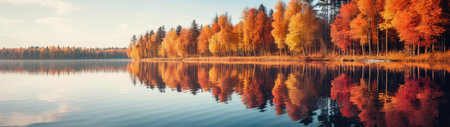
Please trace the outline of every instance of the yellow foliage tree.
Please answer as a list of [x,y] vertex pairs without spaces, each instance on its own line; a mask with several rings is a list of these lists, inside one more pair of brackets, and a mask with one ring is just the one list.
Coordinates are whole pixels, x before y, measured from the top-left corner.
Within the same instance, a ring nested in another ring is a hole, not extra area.
[[176,57],[178,55],[177,52],[176,47],[179,42],[179,40],[177,34],[175,30],[170,30],[164,38],[162,43],[162,47],[160,52],[166,55],[168,56],[166,57]]
[[233,32],[233,27],[231,23],[231,18],[226,14],[219,16],[219,23],[218,21],[221,30],[220,31],[218,34],[219,41],[220,47],[226,48],[220,53],[229,53],[236,52],[237,50],[237,46],[236,37],[234,33]]
[[239,52],[242,53],[243,50],[245,52],[246,50],[250,50],[245,48],[250,46],[246,46],[244,45],[245,43],[243,41],[244,36],[243,29],[243,24],[244,23],[240,22],[234,26],[233,29],[233,33],[234,33],[236,38],[235,38],[237,43],[237,47]]
[[286,43],[290,50],[297,53],[302,51],[304,55],[307,55],[306,48],[314,43],[315,39],[315,35],[318,29],[315,18],[316,18],[316,14],[314,12],[308,5],[303,13],[298,13],[293,17],[292,17],[290,22],[289,25],[289,33],[287,36]]
[[218,34],[214,34],[209,40],[209,47],[208,45],[209,51],[210,51],[212,55],[217,56],[218,56],[220,51],[219,50],[223,48],[219,46],[222,46],[218,43],[220,43],[219,36]]

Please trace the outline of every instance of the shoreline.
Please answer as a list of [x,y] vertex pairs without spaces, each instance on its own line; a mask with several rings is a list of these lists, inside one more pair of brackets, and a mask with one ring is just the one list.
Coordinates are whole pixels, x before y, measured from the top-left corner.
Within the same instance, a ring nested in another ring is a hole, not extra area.
[[202,57],[170,58],[151,58],[133,59],[131,60],[146,61],[151,61],[155,62],[162,61],[160,62],[169,61],[173,61],[196,62],[314,62],[364,62],[371,63],[402,62],[407,62],[430,63],[450,63],[450,55],[442,57],[435,57],[438,55],[431,54],[426,55],[410,56],[378,56],[380,57],[374,56],[353,56],[349,55],[341,56],[252,56],[248,57],[246,56],[212,57]]

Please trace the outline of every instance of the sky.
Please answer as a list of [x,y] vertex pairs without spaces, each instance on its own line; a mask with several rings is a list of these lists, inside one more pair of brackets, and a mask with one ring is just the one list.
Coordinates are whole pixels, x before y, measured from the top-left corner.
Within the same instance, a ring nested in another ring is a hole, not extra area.
[[12,48],[36,46],[50,46],[54,45],[84,47],[90,48],[97,47],[124,47],[128,46],[131,36],[143,34],[147,31],[152,29],[156,30],[159,26],[164,25],[167,30],[178,25],[185,27],[189,27],[194,18],[198,24],[209,25],[216,14],[222,14],[227,12],[232,18],[232,23],[239,22],[242,11],[245,7],[257,7],[263,3],[268,9],[273,8],[278,0],[0,0],[0,48]]

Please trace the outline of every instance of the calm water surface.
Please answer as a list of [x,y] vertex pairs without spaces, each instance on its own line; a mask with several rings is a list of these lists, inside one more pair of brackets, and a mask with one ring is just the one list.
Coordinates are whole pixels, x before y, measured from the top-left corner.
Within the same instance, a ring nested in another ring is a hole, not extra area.
[[132,62],[128,60],[30,60],[26,61],[14,60],[0,61],[0,126],[139,126],[276,126],[280,127],[297,126],[390,126],[394,127],[409,126],[450,126],[450,68],[444,64],[378,63],[325,63],[239,64],[165,62]]

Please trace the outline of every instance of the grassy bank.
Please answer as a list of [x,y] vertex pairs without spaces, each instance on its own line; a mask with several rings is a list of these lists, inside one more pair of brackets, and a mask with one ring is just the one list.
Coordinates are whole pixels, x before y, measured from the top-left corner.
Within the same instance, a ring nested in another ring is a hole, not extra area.
[[405,53],[399,52],[392,52],[387,55],[377,56],[367,56],[369,55],[364,56],[356,55],[357,56],[349,55],[333,55],[325,56],[321,55],[301,56],[242,56],[218,57],[199,57],[177,58],[150,58],[140,59],[143,61],[188,61],[211,62],[268,62],[287,62],[310,61],[356,61],[379,60],[395,61],[414,62],[439,62],[450,63],[450,51],[444,53],[442,52],[423,54],[417,55],[415,56],[411,56]]
[[377,59],[382,60],[398,61],[413,62],[450,62],[450,51],[446,51],[448,52],[441,52],[422,54],[414,56],[409,56],[411,55],[401,52],[391,52],[387,54],[389,55],[373,56],[375,55],[369,56],[359,56],[361,55],[354,56],[350,55],[332,56],[327,56],[328,59],[332,61],[360,61]]

